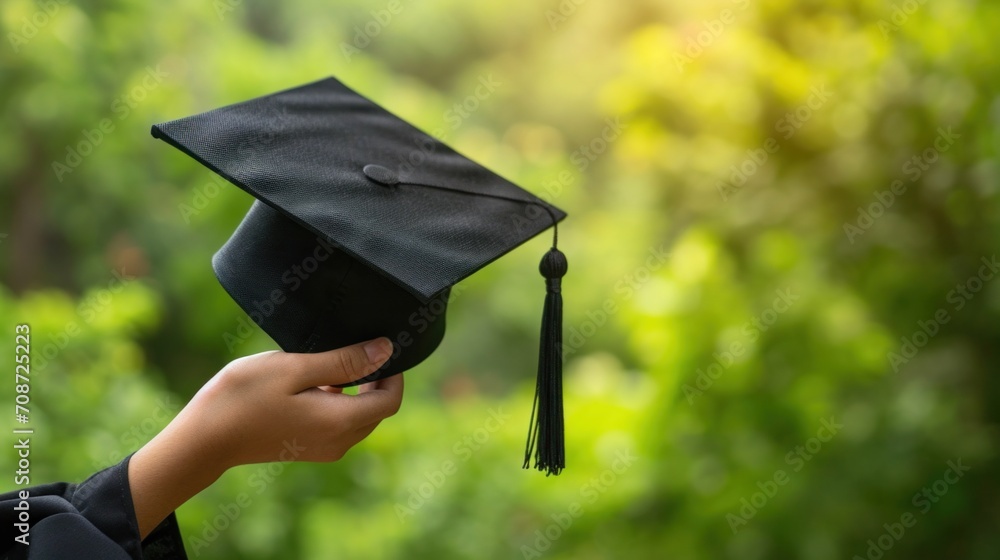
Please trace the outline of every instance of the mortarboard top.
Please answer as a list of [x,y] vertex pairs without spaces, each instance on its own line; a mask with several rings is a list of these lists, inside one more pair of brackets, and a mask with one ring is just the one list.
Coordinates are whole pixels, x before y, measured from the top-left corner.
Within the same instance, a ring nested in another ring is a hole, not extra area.
[[[332,78],[154,126],[152,132],[258,199],[227,243],[213,256],[213,268],[224,289],[287,352],[319,352],[382,336],[392,339],[395,352],[386,364],[358,384],[401,373],[425,360],[441,342],[450,287],[565,218],[564,212],[460,154]],[[566,272],[565,259],[554,246],[541,263],[548,287],[536,403],[539,421],[530,428],[525,465],[537,439],[536,467],[556,475],[562,467],[561,339],[561,300],[558,279]]]

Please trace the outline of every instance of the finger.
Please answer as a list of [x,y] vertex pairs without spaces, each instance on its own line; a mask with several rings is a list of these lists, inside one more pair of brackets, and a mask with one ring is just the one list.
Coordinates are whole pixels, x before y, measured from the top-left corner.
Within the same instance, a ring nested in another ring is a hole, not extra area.
[[343,400],[339,405],[339,410],[334,412],[346,419],[351,426],[359,427],[378,422],[393,415],[399,410],[402,399],[404,384],[402,375],[397,375],[365,385],[372,385],[364,391]]
[[325,386],[321,386],[317,388],[328,393],[343,393],[343,387]]
[[[389,378],[382,378],[377,380],[358,386],[358,394],[360,394],[373,390],[377,389],[381,387],[381,382]],[[402,373],[397,375],[402,375]]]
[[312,387],[346,384],[362,378],[374,372],[388,360],[393,350],[391,342],[385,337],[341,348],[314,354],[285,354],[295,362],[291,369],[297,374],[291,376],[297,391]]

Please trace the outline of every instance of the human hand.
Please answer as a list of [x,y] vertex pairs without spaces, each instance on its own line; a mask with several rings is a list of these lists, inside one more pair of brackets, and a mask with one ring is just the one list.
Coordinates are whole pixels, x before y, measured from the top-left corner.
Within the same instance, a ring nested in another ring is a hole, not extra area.
[[129,465],[129,478],[141,535],[145,536],[174,509],[212,483],[227,469],[244,464],[279,461],[335,461],[368,435],[384,419],[396,413],[401,403],[404,377],[399,375],[360,386],[358,395],[346,395],[332,386],[351,382],[373,373],[391,356],[392,346],[388,339],[380,339],[318,354],[292,354],[281,352],[267,352],[238,359],[227,365],[202,388],[176,418],[148,444],[133,456]]
[[200,439],[217,465],[226,468],[244,464],[288,460],[282,451],[294,441],[299,452],[294,459],[301,461],[336,461],[366,436],[384,419],[394,414],[400,406],[403,388],[403,376],[395,376],[360,386],[357,395],[347,395],[332,387],[362,378],[376,371],[391,355],[392,344],[385,338],[319,354],[290,354],[282,352],[267,352],[238,359],[230,363],[202,388],[175,421],[191,431],[190,437]]

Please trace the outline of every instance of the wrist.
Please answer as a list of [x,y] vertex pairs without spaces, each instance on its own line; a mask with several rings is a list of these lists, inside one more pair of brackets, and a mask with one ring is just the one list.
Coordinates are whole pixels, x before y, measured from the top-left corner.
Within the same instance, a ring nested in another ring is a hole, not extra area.
[[176,463],[177,471],[190,479],[204,484],[203,488],[210,485],[229,469],[237,465],[234,458],[238,455],[233,436],[233,428],[223,425],[217,422],[221,415],[212,413],[211,409],[198,405],[198,397],[178,415],[158,437],[162,436],[163,440],[156,445],[163,448],[159,452],[172,454],[172,462]]
[[171,424],[133,455],[130,461],[128,472],[134,507],[141,537],[145,538],[163,519],[192,497],[211,485],[228,469],[222,451],[213,447],[206,439],[198,437],[197,425],[183,412]]

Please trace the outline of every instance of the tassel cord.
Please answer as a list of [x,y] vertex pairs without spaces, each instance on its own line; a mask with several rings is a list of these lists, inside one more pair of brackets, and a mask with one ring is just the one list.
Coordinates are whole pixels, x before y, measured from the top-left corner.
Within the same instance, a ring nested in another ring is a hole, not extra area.
[[553,211],[539,199],[529,200],[486,193],[473,192],[437,185],[407,181],[401,183],[444,190],[460,194],[479,196],[534,205],[544,210],[550,217],[553,227],[553,246],[542,259],[539,269],[546,282],[546,291],[541,330],[538,368],[535,391],[524,457],[523,468],[528,469],[534,456],[534,468],[549,475],[558,475],[565,467],[565,441],[564,411],[562,395],[562,355],[563,303],[561,291],[561,280],[568,270],[568,264],[565,255],[558,250],[558,221]]

